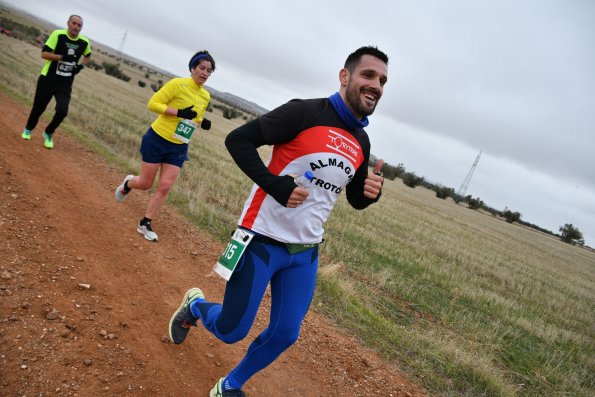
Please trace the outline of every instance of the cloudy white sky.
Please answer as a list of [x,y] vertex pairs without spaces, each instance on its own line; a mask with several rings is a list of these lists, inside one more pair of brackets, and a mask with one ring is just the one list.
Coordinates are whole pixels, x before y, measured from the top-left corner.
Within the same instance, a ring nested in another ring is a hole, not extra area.
[[207,84],[218,90],[229,92],[271,109],[292,98],[325,97],[338,90],[338,72],[348,54],[361,45],[376,45],[390,56],[389,83],[368,128],[373,154],[394,165],[402,162],[408,171],[458,190],[479,153],[483,151],[467,192],[495,208],[522,212],[522,219],[557,233],[560,226],[570,222],[582,231],[587,245],[595,247],[595,37],[595,0],[337,0],[333,1],[231,0],[224,1],[84,0],[2,0],[64,28],[68,15],[75,13],[85,18],[83,33],[92,40],[119,49],[125,34],[124,52],[176,74],[187,75],[186,62],[196,50],[208,49],[217,60],[217,70]]

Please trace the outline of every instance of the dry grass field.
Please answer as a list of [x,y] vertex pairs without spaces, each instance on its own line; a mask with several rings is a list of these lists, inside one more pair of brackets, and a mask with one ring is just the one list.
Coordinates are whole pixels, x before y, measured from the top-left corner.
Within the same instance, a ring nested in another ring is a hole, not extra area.
[[[433,192],[419,187],[412,190],[396,180],[386,181],[380,202],[365,211],[354,211],[342,198],[326,226],[326,240],[322,247],[322,263],[315,305],[341,327],[358,336],[367,344],[420,378],[428,389],[442,396],[593,396],[595,392],[595,253],[566,244],[552,237],[436,197]],[[122,174],[138,171],[140,138],[155,117],[145,107],[153,90],[139,87],[136,78],[127,83],[98,71],[84,70],[77,79],[69,115],[61,127],[123,169]],[[169,201],[198,226],[222,240],[234,226],[250,184],[233,163],[223,144],[226,134],[245,121],[224,119],[217,109],[206,116],[213,121],[213,129],[195,138],[191,145],[190,158]],[[31,104],[36,79],[42,64],[38,47],[0,35],[0,89],[25,104]]]

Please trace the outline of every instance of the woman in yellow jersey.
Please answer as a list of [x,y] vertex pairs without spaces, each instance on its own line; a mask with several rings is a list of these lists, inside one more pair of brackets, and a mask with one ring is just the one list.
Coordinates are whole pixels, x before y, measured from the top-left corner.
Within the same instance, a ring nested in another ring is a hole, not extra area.
[[158,237],[152,228],[152,221],[165,201],[181,170],[183,163],[187,160],[188,144],[196,130],[200,127],[208,130],[211,122],[203,117],[210,100],[210,94],[203,86],[215,68],[215,61],[208,51],[201,51],[192,56],[188,66],[192,76],[183,78],[175,78],[169,81],[150,98],[147,108],[159,115],[142,138],[140,150],[142,157],[140,176],[128,175],[116,189],[114,198],[122,203],[132,189],[146,190],[151,187],[159,170],[160,173],[157,190],[150,200],[144,217],[140,222],[136,230],[148,240],[157,241]]

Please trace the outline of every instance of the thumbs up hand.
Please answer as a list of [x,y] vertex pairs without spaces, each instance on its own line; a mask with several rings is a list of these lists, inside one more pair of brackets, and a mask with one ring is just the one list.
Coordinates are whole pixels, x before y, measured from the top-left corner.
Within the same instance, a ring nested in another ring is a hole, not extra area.
[[364,196],[371,199],[376,199],[381,192],[384,179],[381,175],[381,169],[385,160],[379,159],[376,164],[374,168],[373,173],[368,175],[364,183]]
[[375,165],[373,173],[376,175],[382,176],[381,171],[384,164],[384,160],[382,159],[378,159]]

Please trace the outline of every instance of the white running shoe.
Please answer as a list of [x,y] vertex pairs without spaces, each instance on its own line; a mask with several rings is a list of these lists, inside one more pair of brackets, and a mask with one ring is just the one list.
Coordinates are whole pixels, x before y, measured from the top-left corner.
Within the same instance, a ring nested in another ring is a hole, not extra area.
[[116,188],[115,193],[115,199],[119,202],[123,202],[127,196],[128,193],[125,192],[125,183],[130,180],[135,176],[133,175],[129,175],[127,176],[126,176],[123,182]]
[[156,233],[152,230],[152,228],[150,224],[140,225],[137,228],[137,232],[144,235],[145,239],[146,239],[150,241],[158,241],[158,237]]

